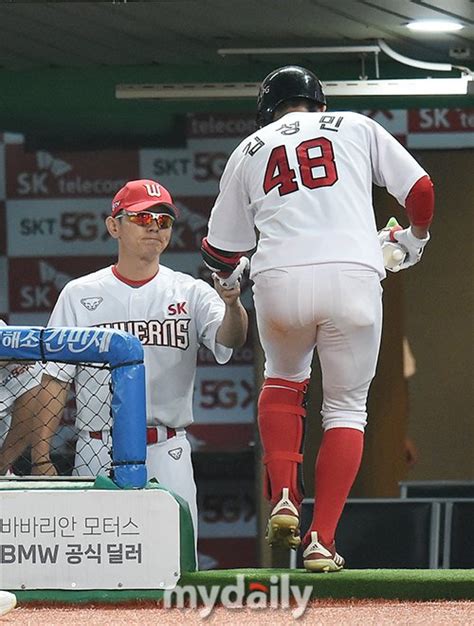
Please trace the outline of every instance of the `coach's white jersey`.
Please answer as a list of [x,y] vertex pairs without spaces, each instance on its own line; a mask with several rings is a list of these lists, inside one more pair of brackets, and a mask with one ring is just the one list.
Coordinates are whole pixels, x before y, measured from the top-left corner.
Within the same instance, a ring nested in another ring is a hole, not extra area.
[[[171,427],[184,427],[192,423],[192,403],[198,345],[203,344],[211,350],[220,364],[230,360],[232,350],[216,343],[216,334],[224,316],[225,306],[215,290],[203,281],[160,265],[159,273],[150,281],[139,287],[132,287],[118,279],[109,267],[69,282],[61,293],[49,321],[49,326],[70,326],[115,328],[129,332],[137,337],[143,345],[145,357],[147,405],[147,421],[149,425],[162,424]],[[45,367],[47,373],[69,383],[74,378],[77,409],[76,426],[80,429],[95,431],[110,427],[109,409],[110,405],[108,384],[98,386],[93,380],[108,380],[108,373],[98,371],[91,380],[89,368],[49,364]]]
[[362,264],[375,269],[383,278],[385,274],[372,203],[372,184],[385,187],[402,205],[412,186],[426,173],[410,154],[381,126],[369,118],[353,112],[292,112],[254,133],[240,143],[230,157],[220,182],[220,192],[210,217],[208,239],[211,245],[227,251],[248,251],[256,246],[255,226],[259,233],[258,247],[252,259],[252,276],[272,268],[333,262],[345,262]]

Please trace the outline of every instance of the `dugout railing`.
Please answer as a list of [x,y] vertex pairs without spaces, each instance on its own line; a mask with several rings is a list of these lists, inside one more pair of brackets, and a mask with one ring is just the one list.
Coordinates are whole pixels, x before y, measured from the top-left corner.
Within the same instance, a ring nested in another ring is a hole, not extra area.
[[[40,364],[41,372],[47,372],[50,364],[71,364],[80,368],[89,366],[96,369],[107,368],[106,380],[109,406],[99,406],[99,410],[105,414],[104,421],[110,421],[111,451],[111,478],[120,488],[142,488],[147,484],[146,459],[146,405],[145,376],[142,345],[136,337],[119,330],[88,328],[52,328],[9,326],[0,326],[0,365],[4,368],[3,393],[0,397],[0,421],[4,423],[12,417],[7,413],[14,410],[11,393],[20,395],[22,390],[15,383],[27,374],[25,365],[33,363]],[[41,388],[39,384],[32,389],[34,394]],[[8,393],[8,386],[14,391]],[[37,382],[41,383],[42,373]],[[90,431],[94,434],[101,431]]]
[[471,538],[474,525],[474,481],[466,480],[431,480],[427,481],[400,481],[400,497],[404,499],[423,498],[441,503],[440,552],[438,562],[440,567],[445,569],[460,568],[474,568],[474,546]]
[[[407,497],[397,499],[381,498],[365,499],[361,498],[348,499],[339,524],[336,538],[338,551],[343,555],[349,569],[376,569],[380,568],[403,569],[474,569],[474,546],[471,539],[474,520],[474,498],[447,498],[437,497],[413,498]],[[311,523],[314,499],[305,499],[302,504],[301,515],[302,536]],[[303,568],[301,552],[290,551],[289,568]]]
[[402,481],[399,483],[400,489],[400,498],[453,498],[457,499],[474,498],[474,481],[466,480],[434,480],[414,481]]
[[[364,499],[348,499],[337,530],[337,547],[351,569],[391,568],[395,569],[414,568],[436,569],[438,565],[441,515],[441,505],[436,502],[423,500],[407,500],[384,498]],[[301,526],[303,535],[311,523],[314,499],[305,499],[302,504],[301,513]],[[290,568],[303,568],[302,552],[290,554]]]

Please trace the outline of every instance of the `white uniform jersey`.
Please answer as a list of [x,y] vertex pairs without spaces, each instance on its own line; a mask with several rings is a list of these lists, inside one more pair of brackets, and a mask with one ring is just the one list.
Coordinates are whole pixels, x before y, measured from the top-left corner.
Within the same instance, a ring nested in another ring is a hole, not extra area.
[[258,247],[252,259],[252,275],[273,268],[334,262],[363,264],[376,270],[382,278],[385,274],[372,203],[372,184],[385,187],[402,206],[411,188],[426,172],[396,139],[370,118],[351,112],[292,112],[254,133],[241,142],[230,157],[220,182],[220,192],[210,217],[208,240],[211,245],[226,251],[248,251],[256,246],[255,226],[259,233]]
[[[127,285],[115,276],[110,267],[71,281],[64,288],[50,317],[49,326],[98,327],[119,329],[135,335],[143,345],[146,371],[147,421],[149,425],[163,424],[170,427],[185,427],[192,422],[192,403],[198,345],[203,344],[211,350],[220,364],[230,360],[232,350],[216,343],[216,334],[224,316],[225,306],[215,290],[203,281],[160,265],[159,272],[152,280],[137,288]],[[76,427],[81,430],[95,431],[110,427],[110,393],[108,387],[109,373],[98,371],[91,380],[90,368],[50,363],[45,367],[48,374],[66,382],[74,380],[77,410]],[[98,385],[99,379],[106,384]]]

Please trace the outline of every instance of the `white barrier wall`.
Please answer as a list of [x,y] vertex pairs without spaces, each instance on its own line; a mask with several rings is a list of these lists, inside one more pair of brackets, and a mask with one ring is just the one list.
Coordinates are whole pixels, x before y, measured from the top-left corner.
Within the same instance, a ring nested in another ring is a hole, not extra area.
[[0,588],[6,589],[172,589],[180,577],[180,518],[179,505],[169,492],[158,490],[110,490],[47,489],[37,490],[17,489],[5,490],[1,489],[0,497]]

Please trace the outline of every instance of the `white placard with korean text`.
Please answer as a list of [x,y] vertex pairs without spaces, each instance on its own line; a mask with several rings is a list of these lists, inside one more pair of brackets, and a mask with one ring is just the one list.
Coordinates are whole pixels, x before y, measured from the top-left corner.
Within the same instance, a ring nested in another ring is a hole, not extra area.
[[123,491],[54,489],[37,491],[0,490],[0,589],[168,589],[175,587],[180,575],[180,524],[179,505],[169,492],[162,490]]

